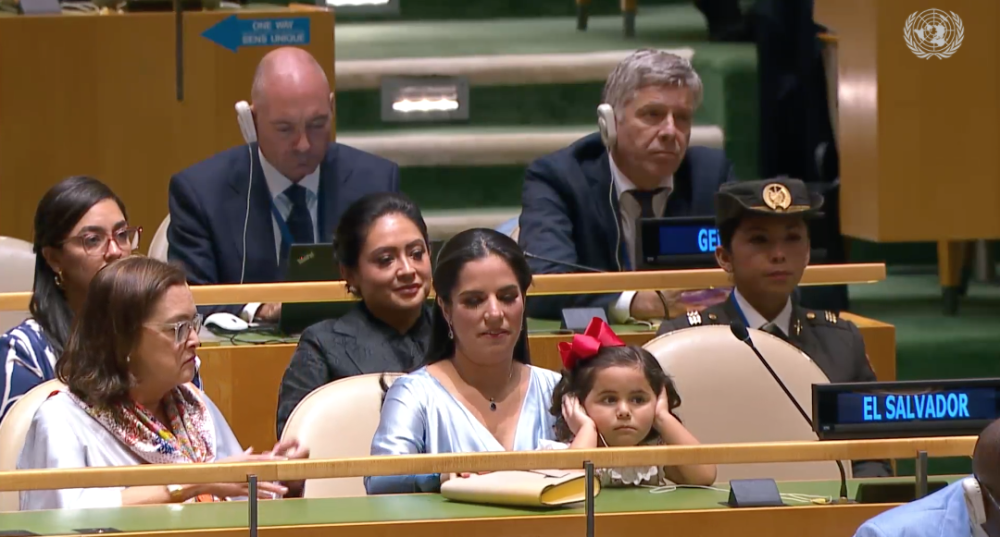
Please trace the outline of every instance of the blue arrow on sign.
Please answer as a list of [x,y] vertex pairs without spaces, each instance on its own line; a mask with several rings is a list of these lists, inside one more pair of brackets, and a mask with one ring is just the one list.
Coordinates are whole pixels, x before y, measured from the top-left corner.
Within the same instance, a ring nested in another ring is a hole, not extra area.
[[310,44],[310,21],[309,17],[239,19],[236,15],[232,15],[215,24],[204,32],[202,36],[231,51],[237,52],[240,46],[296,46]]

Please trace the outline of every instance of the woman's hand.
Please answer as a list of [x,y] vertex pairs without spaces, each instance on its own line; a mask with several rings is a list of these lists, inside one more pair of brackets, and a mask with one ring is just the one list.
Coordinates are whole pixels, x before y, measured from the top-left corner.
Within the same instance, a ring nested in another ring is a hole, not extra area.
[[[249,483],[216,483],[212,484],[201,485],[197,495],[204,494],[210,494],[218,498],[228,498],[247,497],[249,494]],[[288,493],[288,488],[279,483],[258,481],[257,488],[257,499],[275,499],[283,497]]]
[[[189,497],[193,497],[203,494],[210,494],[219,498],[246,497],[249,493],[249,483],[214,483],[193,486]],[[285,458],[269,453],[255,454],[252,447],[242,453],[216,461],[222,463],[233,463],[280,460]],[[257,495],[258,499],[272,499],[283,496],[288,493],[288,487],[279,483],[265,482],[258,481]]]
[[562,406],[562,413],[563,417],[574,436],[579,435],[581,430],[597,429],[593,421],[586,412],[579,400],[576,396],[571,394],[563,397]]
[[308,448],[300,445],[297,439],[284,439],[276,443],[270,452],[265,452],[265,455],[270,454],[274,456],[289,460],[308,459],[310,453]]
[[[288,460],[300,460],[309,458],[310,452],[308,448],[300,445],[297,439],[292,438],[290,439],[284,439],[275,444],[271,451],[265,453]],[[302,497],[304,492],[304,480],[282,482],[281,484],[287,486],[288,492],[283,496],[288,497]]]

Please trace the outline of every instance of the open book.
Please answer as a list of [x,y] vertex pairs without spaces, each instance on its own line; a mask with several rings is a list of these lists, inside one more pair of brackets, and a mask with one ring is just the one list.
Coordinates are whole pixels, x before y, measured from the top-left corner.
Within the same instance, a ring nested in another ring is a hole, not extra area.
[[[555,507],[584,501],[586,497],[586,480],[585,473],[581,471],[568,471],[537,470],[533,471],[502,471],[462,478],[450,479],[441,485],[441,494],[448,499],[462,502],[532,507]],[[600,478],[594,475],[594,496],[600,492]]]

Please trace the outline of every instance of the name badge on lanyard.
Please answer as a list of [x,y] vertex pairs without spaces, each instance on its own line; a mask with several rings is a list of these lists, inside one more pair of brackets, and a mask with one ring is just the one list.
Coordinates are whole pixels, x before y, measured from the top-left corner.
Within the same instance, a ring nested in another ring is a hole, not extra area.
[[741,320],[746,327],[750,328],[748,321],[737,300],[735,294],[735,288],[730,294],[729,300],[731,300],[734,307],[741,319]]

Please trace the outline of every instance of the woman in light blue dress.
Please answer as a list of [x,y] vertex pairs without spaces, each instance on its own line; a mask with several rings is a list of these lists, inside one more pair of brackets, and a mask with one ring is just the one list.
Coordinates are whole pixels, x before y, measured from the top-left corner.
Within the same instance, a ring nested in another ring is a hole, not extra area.
[[[541,440],[554,440],[554,417],[547,411],[559,374],[529,365],[524,298],[532,276],[519,245],[505,235],[488,229],[473,229],[460,233],[447,242],[439,254],[433,280],[437,297],[430,346],[422,368],[396,380],[386,392],[379,427],[372,441],[371,455],[391,455],[526,450],[536,450]],[[365,477],[368,494],[437,492],[450,475],[431,474],[425,475]]]

